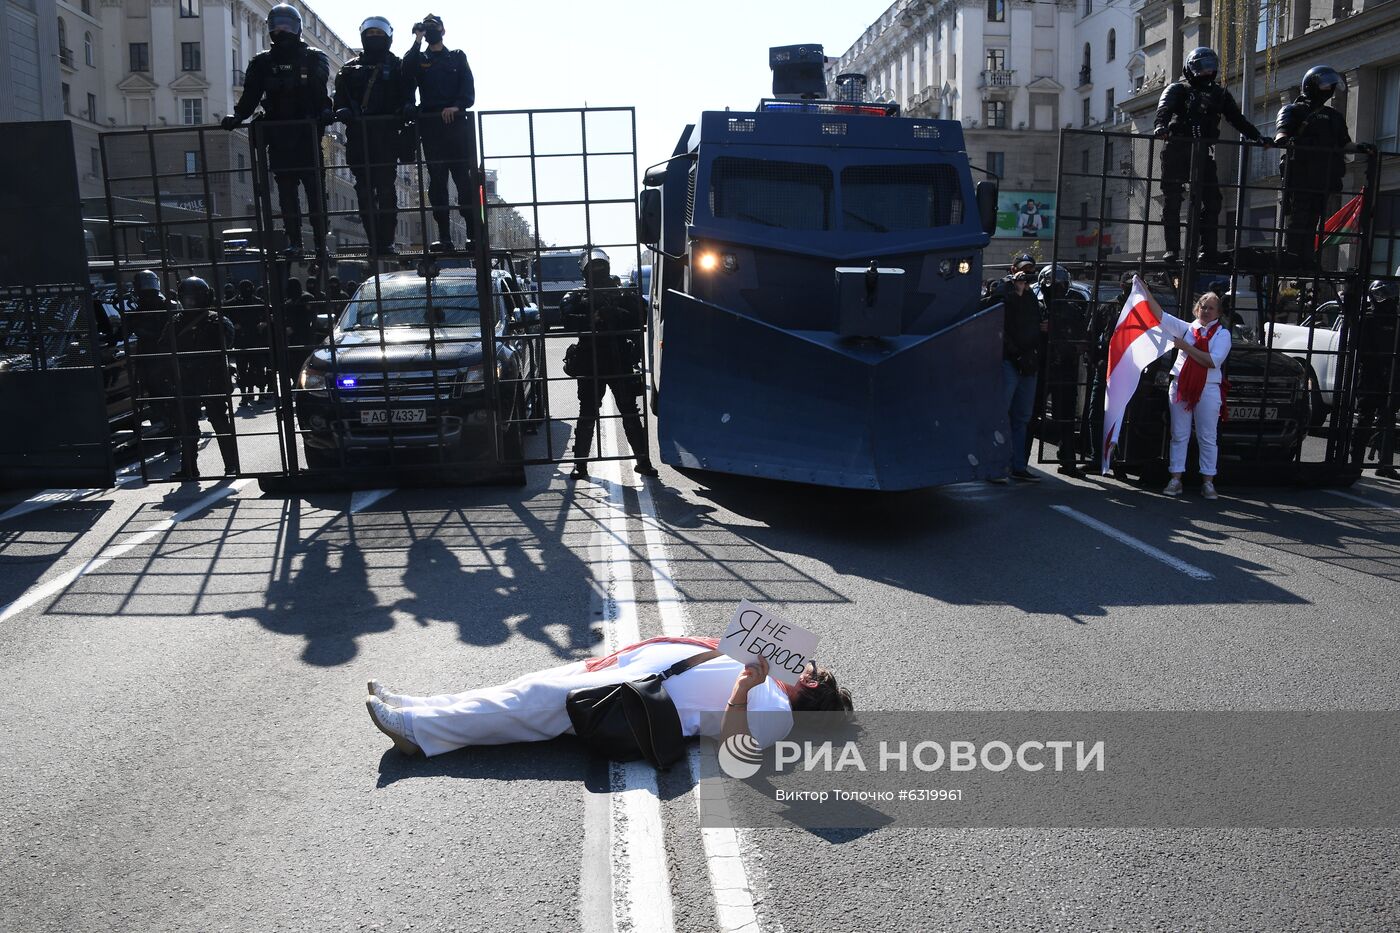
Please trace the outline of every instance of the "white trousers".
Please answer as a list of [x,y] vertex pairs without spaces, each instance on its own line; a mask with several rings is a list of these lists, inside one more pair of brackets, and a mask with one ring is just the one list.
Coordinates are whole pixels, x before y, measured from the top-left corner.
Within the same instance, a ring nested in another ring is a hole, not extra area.
[[1184,473],[1192,425],[1194,421],[1199,457],[1199,471],[1203,476],[1212,477],[1216,475],[1218,450],[1217,437],[1221,400],[1219,384],[1206,384],[1193,411],[1188,411],[1183,403],[1176,401],[1176,380],[1168,388],[1171,426],[1169,469],[1171,473]]
[[590,673],[582,660],[566,665],[530,673],[504,684],[470,690],[455,694],[401,698],[405,720],[411,738],[428,755],[438,755],[471,745],[488,745],[549,740],[573,730],[565,706],[566,695],[573,689],[619,682],[638,677],[637,670],[623,670],[615,665]]

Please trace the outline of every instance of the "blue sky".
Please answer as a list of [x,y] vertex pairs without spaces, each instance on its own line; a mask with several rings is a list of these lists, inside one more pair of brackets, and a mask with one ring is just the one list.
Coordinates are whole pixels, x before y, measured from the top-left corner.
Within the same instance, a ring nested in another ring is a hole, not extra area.
[[[637,149],[641,167],[668,157],[683,128],[705,110],[749,110],[772,89],[767,60],[769,46],[820,42],[828,55],[840,55],[886,7],[888,1],[831,3],[716,0],[690,5],[668,0],[581,3],[545,0],[414,7],[363,0],[312,0],[312,5],[348,43],[358,44],[358,24],[369,15],[387,15],[396,30],[393,50],[402,55],[412,42],[411,25],[427,13],[436,12],[445,19],[447,46],[466,51],[477,80],[477,111],[594,106],[634,106],[637,118]],[[622,160],[598,160],[589,170],[610,193],[630,187],[630,165],[620,177]],[[521,135],[519,121],[496,120],[497,131],[485,128],[487,154],[507,151]],[[503,196],[518,201],[529,183],[526,174],[501,161]],[[560,243],[577,224],[562,216],[555,222],[540,221],[546,236]],[[556,125],[557,133],[542,133],[537,125],[537,151],[550,135],[561,149],[575,130]],[[557,165],[554,191],[573,189],[574,174]],[[630,136],[621,121],[598,120],[597,127]],[[599,143],[598,135],[590,129],[590,151]],[[595,232],[594,241],[603,243],[608,235]]]

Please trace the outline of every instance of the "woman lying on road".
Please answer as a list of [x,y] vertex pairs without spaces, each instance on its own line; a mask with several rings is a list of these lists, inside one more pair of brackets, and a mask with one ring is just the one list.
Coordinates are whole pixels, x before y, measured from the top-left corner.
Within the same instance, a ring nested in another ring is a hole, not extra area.
[[[366,703],[372,720],[404,754],[438,755],[468,746],[549,740],[573,731],[566,707],[566,695],[575,689],[637,680],[663,670],[717,644],[715,639],[661,637],[631,645],[609,655],[531,673],[501,685],[432,696],[409,696],[371,679]],[[791,711],[850,711],[853,707],[849,691],[839,686],[830,672],[810,662],[795,687],[768,678],[768,662],[745,666],[722,655],[666,680],[665,688],[677,708],[684,736],[704,735],[722,739],[737,733],[750,733],[764,748],[784,737],[792,727]],[[766,714],[750,718],[748,712]]]
[[1171,337],[1179,353],[1173,368],[1169,392],[1171,428],[1170,463],[1171,478],[1163,493],[1178,497],[1183,491],[1182,479],[1193,421],[1197,440],[1200,472],[1203,478],[1202,494],[1205,499],[1218,499],[1214,483],[1217,467],[1217,432],[1222,403],[1222,367],[1231,349],[1231,334],[1220,322],[1220,297],[1214,292],[1206,292],[1198,298],[1193,308],[1194,322],[1190,324],[1170,314],[1162,315],[1161,326]]

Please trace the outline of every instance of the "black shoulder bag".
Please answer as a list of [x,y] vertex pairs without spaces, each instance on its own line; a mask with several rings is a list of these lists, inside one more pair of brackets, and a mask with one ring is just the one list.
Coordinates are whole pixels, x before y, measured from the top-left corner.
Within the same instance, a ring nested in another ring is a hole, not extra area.
[[580,740],[594,752],[615,761],[646,760],[657,768],[668,768],[685,755],[685,741],[678,713],[664,686],[664,681],[721,655],[719,650],[709,650],[682,660],[664,671],[633,681],[576,689],[567,694],[566,708],[575,732]]

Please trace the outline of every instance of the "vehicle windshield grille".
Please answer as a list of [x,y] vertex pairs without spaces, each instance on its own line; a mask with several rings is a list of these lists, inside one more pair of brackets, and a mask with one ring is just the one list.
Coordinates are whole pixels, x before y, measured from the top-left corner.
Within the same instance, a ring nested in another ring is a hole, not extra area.
[[345,330],[376,329],[380,327],[466,327],[480,333],[479,305],[475,279],[454,280],[441,278],[434,281],[430,299],[427,280],[415,278],[383,282],[377,290],[373,279],[360,288],[342,316],[341,327]]
[[963,220],[963,205],[958,176],[950,164],[857,166],[844,169],[841,174],[842,198],[842,228],[848,231],[885,233],[961,224]]
[[780,229],[825,231],[832,229],[833,177],[829,169],[820,165],[730,157],[721,157],[714,160],[709,195],[711,212],[715,218],[736,220]]

